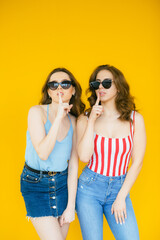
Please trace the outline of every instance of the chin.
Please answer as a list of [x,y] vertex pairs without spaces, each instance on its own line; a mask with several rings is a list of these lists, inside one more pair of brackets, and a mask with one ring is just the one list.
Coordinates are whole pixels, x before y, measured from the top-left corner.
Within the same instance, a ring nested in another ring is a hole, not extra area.
[[112,98],[108,98],[104,97],[103,99],[103,96],[100,100],[100,101],[105,103],[106,102],[112,101],[114,99]]

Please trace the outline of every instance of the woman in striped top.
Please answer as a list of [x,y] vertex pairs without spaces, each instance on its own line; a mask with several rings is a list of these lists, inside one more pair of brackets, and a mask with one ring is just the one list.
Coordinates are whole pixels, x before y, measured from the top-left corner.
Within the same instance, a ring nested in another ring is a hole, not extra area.
[[[86,111],[85,114],[80,116],[77,123],[78,143],[78,152],[81,161],[88,162],[79,179],[76,203],[76,208],[84,240],[103,240],[103,213],[116,240],[139,240],[139,233],[136,219],[130,197],[129,192],[135,181],[141,169],[146,145],[146,138],[144,122],[142,115],[135,110],[134,98],[130,95],[129,86],[124,76],[121,71],[114,67],[109,65],[102,65],[95,69],[90,78],[88,91],[92,95],[88,98],[91,108]],[[131,156],[132,158],[132,163],[130,168],[128,169]]]

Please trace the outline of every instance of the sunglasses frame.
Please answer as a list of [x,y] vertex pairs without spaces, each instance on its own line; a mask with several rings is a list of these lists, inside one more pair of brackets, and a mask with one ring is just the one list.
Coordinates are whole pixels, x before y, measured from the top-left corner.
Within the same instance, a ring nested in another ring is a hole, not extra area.
[[[58,82],[54,81],[50,82],[47,83],[48,88],[52,90],[56,90],[59,86],[60,85],[64,90],[68,90],[71,86],[72,84],[73,86],[73,82],[69,80],[63,80],[62,82]],[[65,88],[63,87],[63,83],[66,82],[70,84],[69,87]],[[56,83],[56,88],[51,88],[52,84],[52,83]]]
[[[111,88],[113,80],[109,78],[105,79],[101,82],[99,81],[93,81],[89,83],[90,87],[95,90],[98,90],[101,83],[102,85],[105,89],[107,89]],[[106,82],[110,84],[109,85],[107,88],[105,84]],[[97,85],[97,87],[95,87],[94,83],[98,84]]]

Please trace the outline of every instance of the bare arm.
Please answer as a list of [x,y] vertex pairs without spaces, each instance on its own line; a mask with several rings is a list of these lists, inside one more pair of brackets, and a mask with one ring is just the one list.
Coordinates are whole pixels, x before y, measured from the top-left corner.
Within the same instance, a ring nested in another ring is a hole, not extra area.
[[132,164],[126,176],[125,180],[121,189],[118,195],[124,198],[126,197],[134,183],[139,174],[140,171],[142,167],[144,155],[145,154],[146,142],[146,134],[144,122],[142,115],[141,115],[138,113],[136,113],[135,118],[135,130],[133,142],[132,159]]
[[139,174],[140,170],[141,170],[145,151],[146,145],[146,134],[144,122],[143,117],[138,113],[136,113],[135,118],[135,130],[133,142],[132,159],[132,164],[127,174],[124,182],[117,196],[117,197],[112,206],[111,211],[112,215],[114,213],[117,224],[119,221],[121,224],[125,222],[125,218],[127,217],[126,205],[125,201],[126,197],[134,183]]
[[67,207],[75,209],[75,200],[77,188],[78,170],[78,156],[76,148],[76,122],[74,119],[74,126],[73,141],[72,148],[71,157],[69,161],[68,174],[68,205]]
[[32,107],[29,111],[28,118],[28,128],[31,138],[32,143],[38,155],[42,160],[46,160],[53,149],[56,141],[58,132],[62,119],[70,109],[73,106],[66,103],[62,103],[60,94],[59,96],[59,105],[57,114],[55,119],[50,129],[48,134],[46,136],[42,115],[42,110],[40,106],[36,106]]
[[99,97],[98,95],[96,103],[93,107],[89,118],[87,121],[87,117],[83,115],[80,116],[77,123],[77,136],[78,140],[77,141],[78,153],[80,160],[84,162],[88,162],[94,151],[94,127],[96,119],[102,114],[103,108],[101,105],[97,105],[99,104]]
[[62,216],[61,217],[60,221],[61,227],[64,223],[73,221],[75,218],[75,205],[77,188],[78,172],[78,156],[76,148],[76,119],[72,117],[72,123],[74,131],[73,133],[73,137],[72,148],[71,157],[69,161],[68,172],[68,202],[67,207]]
[[56,117],[52,125],[48,134],[46,135],[43,121],[42,120],[42,113],[40,107],[41,106],[34,106],[29,110],[28,119],[28,128],[30,135],[32,143],[38,155],[42,160],[46,160],[53,149],[55,144],[61,120],[60,118]]
[[94,121],[87,120],[87,117],[83,115],[81,115],[78,120],[77,123],[77,141],[78,153],[80,160],[84,162],[88,162],[93,153],[94,149]]

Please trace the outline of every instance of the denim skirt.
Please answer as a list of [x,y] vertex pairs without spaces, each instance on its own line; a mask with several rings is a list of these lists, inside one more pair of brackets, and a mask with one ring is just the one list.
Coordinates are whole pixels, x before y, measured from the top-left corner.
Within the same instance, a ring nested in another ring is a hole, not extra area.
[[34,218],[39,217],[52,216],[57,218],[62,215],[63,211],[66,209],[68,201],[67,176],[68,178],[68,168],[65,170],[52,176],[45,174],[41,173],[43,172],[37,173],[29,170],[24,166],[21,176],[21,192],[24,199],[25,204],[27,212],[26,216]]

